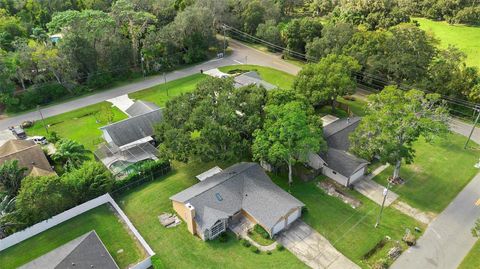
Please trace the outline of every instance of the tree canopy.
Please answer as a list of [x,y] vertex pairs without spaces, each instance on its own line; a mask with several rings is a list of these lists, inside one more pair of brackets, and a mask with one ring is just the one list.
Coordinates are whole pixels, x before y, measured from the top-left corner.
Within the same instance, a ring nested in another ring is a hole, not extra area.
[[403,91],[394,86],[388,86],[379,93],[368,96],[369,103],[366,110],[366,116],[362,118],[360,125],[350,137],[351,147],[352,152],[361,157],[369,160],[375,157],[379,158],[380,162],[390,164],[395,166],[393,178],[398,178],[402,161],[408,164],[413,162],[415,154],[413,143],[422,137],[429,141],[436,137],[448,132],[448,112],[443,102],[438,94],[426,94],[422,91],[416,90]]
[[309,110],[306,103],[295,101],[280,105],[270,104],[265,108],[266,114],[265,121],[262,128],[255,131],[253,135],[254,139],[252,150],[254,159],[271,163],[277,165],[282,163],[288,165],[289,185],[292,183],[292,170],[294,165],[298,162],[305,162],[310,152],[318,152],[326,147],[321,127],[321,119],[308,113]]

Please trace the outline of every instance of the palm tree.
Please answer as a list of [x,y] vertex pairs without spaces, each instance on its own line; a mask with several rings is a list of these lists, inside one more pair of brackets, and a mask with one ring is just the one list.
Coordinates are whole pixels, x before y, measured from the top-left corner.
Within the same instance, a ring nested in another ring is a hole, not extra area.
[[72,140],[64,138],[60,140],[56,143],[56,152],[51,156],[53,161],[62,163],[64,167],[67,171],[73,169],[80,167],[83,162],[90,159],[87,154],[91,151],[84,148],[84,146]]
[[20,223],[10,221],[8,217],[15,213],[15,205],[16,197],[8,196],[10,195],[6,195],[3,197],[0,196],[0,239],[1,239],[7,236],[8,232],[7,231],[8,228],[13,226],[20,225]]
[[9,160],[0,165],[0,185],[2,185],[6,192],[8,196],[16,196],[19,190],[21,185],[21,181],[25,176],[26,172],[28,169],[24,167],[18,167],[18,160]]

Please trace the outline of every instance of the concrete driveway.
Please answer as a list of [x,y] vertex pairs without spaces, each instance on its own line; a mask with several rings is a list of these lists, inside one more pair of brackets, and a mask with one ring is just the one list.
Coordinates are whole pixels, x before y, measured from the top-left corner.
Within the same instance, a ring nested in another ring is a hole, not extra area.
[[308,266],[315,269],[331,268],[332,269],[354,269],[361,268],[344,256],[330,244],[330,242],[308,225],[301,220],[297,220],[289,229],[283,232],[278,236],[277,241],[295,255]]

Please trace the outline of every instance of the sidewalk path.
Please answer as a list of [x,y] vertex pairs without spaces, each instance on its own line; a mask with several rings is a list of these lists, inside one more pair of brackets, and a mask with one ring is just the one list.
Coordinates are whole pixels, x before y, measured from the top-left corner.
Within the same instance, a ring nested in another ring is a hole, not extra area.
[[[384,195],[383,194],[385,187],[379,184],[372,179],[379,174],[389,166],[387,165],[382,165],[373,171],[371,174],[360,180],[354,184],[354,189],[379,205],[382,205]],[[390,206],[399,196],[397,194],[390,190],[387,196],[385,203],[386,207]]]
[[278,236],[277,241],[295,255],[308,266],[315,269],[322,269],[326,268],[333,269],[360,269],[360,267],[351,261],[332,246],[329,241],[301,220],[297,220],[290,228],[283,232]]

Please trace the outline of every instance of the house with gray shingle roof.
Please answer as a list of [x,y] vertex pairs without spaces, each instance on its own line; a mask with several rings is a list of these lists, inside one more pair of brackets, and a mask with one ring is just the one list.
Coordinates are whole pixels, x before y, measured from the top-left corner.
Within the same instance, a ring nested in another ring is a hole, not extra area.
[[185,221],[190,232],[197,235],[204,240],[211,240],[226,230],[228,226],[234,224],[244,217],[261,226],[269,233],[271,237],[286,228],[301,216],[301,210],[304,204],[271,181],[261,166],[256,163],[241,162],[229,167],[178,193],[171,197],[173,207],[180,217]]
[[40,268],[45,269],[69,268],[88,269],[96,268],[109,269],[117,269],[119,268],[96,233],[95,231],[91,231],[47,253],[20,267],[20,269],[36,269]]
[[101,127],[102,135],[106,143],[100,145],[94,153],[96,158],[102,162],[113,174],[123,176],[129,172],[128,167],[135,163],[146,160],[158,160],[159,154],[154,145],[154,126],[163,120],[163,113],[162,109],[157,107],[155,104],[143,101],[137,101],[125,111],[130,117],[124,120],[116,122],[106,126]]
[[359,180],[365,175],[368,163],[368,161],[359,158],[348,152],[350,146],[349,135],[357,128],[361,120],[360,116],[352,118],[338,119],[323,127],[324,137],[328,146],[328,150],[317,154],[313,153],[309,154],[308,163],[313,169],[321,169],[323,174],[341,184],[347,187]]

